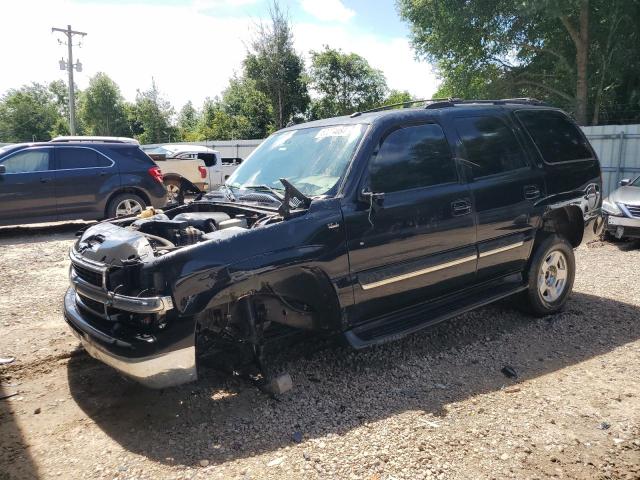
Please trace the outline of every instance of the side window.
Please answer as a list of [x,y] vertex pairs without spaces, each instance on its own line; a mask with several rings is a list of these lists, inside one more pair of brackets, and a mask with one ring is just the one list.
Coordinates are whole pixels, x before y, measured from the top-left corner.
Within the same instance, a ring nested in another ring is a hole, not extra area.
[[538,148],[545,162],[551,163],[587,159],[591,159],[593,155],[586,140],[576,125],[560,112],[545,110],[524,110],[516,112],[516,116],[521,122]]
[[467,160],[473,163],[472,167],[475,178],[496,174],[521,168],[527,166],[526,157],[515,135],[510,127],[499,118],[487,116],[475,116],[466,118],[459,118],[455,120],[455,124],[467,154]]
[[51,170],[50,163],[51,157],[49,149],[35,149],[19,152],[11,156],[10,156],[0,163],[6,167],[6,173],[26,173]]
[[369,178],[371,191],[387,193],[457,181],[456,169],[448,143],[440,126],[433,124],[420,125],[402,128],[393,132],[385,138],[378,152],[371,160],[369,166]]
[[111,166],[111,162],[93,149],[85,148],[79,147],[81,148],[58,148],[56,152],[58,160],[59,169],[73,169],[86,168],[107,167]]

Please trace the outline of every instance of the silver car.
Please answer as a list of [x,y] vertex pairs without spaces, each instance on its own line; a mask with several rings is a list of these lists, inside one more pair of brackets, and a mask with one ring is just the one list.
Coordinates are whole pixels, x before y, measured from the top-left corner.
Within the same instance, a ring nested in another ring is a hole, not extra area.
[[620,187],[613,192],[603,201],[602,208],[606,216],[606,232],[618,239],[627,238],[640,238],[640,176],[634,180],[626,179],[620,180]]

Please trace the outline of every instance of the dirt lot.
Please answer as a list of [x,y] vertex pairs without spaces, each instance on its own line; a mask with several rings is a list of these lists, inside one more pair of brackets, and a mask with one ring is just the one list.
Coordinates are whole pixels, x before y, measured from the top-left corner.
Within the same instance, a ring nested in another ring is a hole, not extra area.
[[[484,308],[398,342],[360,352],[333,345],[306,356],[294,355],[285,363],[295,382],[294,391],[280,399],[269,398],[244,381],[211,371],[199,383],[163,391],[148,390],[127,381],[83,353],[62,320],[61,303],[67,284],[67,252],[77,225],[44,229],[0,230],[0,355],[16,355],[15,364],[0,368],[3,395],[17,394],[0,401],[0,479],[59,478],[155,479],[160,478],[267,478],[442,479],[493,478],[640,478],[640,245],[595,243],[576,250],[578,271],[574,296],[563,313],[552,318],[533,319],[520,314],[507,303]],[[519,377],[510,380],[500,372],[506,364],[514,368]]]

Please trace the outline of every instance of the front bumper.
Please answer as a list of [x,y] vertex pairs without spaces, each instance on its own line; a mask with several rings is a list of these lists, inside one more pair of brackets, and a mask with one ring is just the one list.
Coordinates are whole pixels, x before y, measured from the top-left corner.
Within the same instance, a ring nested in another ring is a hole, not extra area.
[[633,218],[611,215],[607,215],[606,228],[609,233],[617,238],[621,238],[625,237],[630,238],[640,238],[640,218]]
[[117,338],[96,328],[83,315],[76,302],[76,294],[73,288],[69,288],[64,299],[64,317],[74,333],[90,356],[114,368],[126,376],[150,388],[165,388],[197,380],[197,375],[194,344],[169,351],[162,351],[140,357],[135,356],[136,346],[135,342]]

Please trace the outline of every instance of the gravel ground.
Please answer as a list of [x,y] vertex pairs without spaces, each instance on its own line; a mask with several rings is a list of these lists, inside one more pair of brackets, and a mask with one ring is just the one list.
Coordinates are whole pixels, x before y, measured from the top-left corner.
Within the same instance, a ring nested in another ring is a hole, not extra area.
[[[16,355],[16,363],[0,369],[3,395],[14,395],[0,402],[0,480],[24,478],[191,479],[333,478],[357,479],[578,478],[640,479],[640,245],[594,243],[576,250],[578,270],[575,291],[563,314],[541,320],[521,315],[508,301],[476,311],[394,343],[357,352],[331,345],[304,355],[291,353],[282,361],[294,380],[295,390],[278,399],[269,398],[242,380],[211,371],[198,383],[162,391],[149,390],[127,381],[83,353],[62,320],[61,303],[67,284],[67,251],[77,225],[40,229],[0,229],[0,355]],[[500,370],[507,364],[519,374],[509,379]]]

